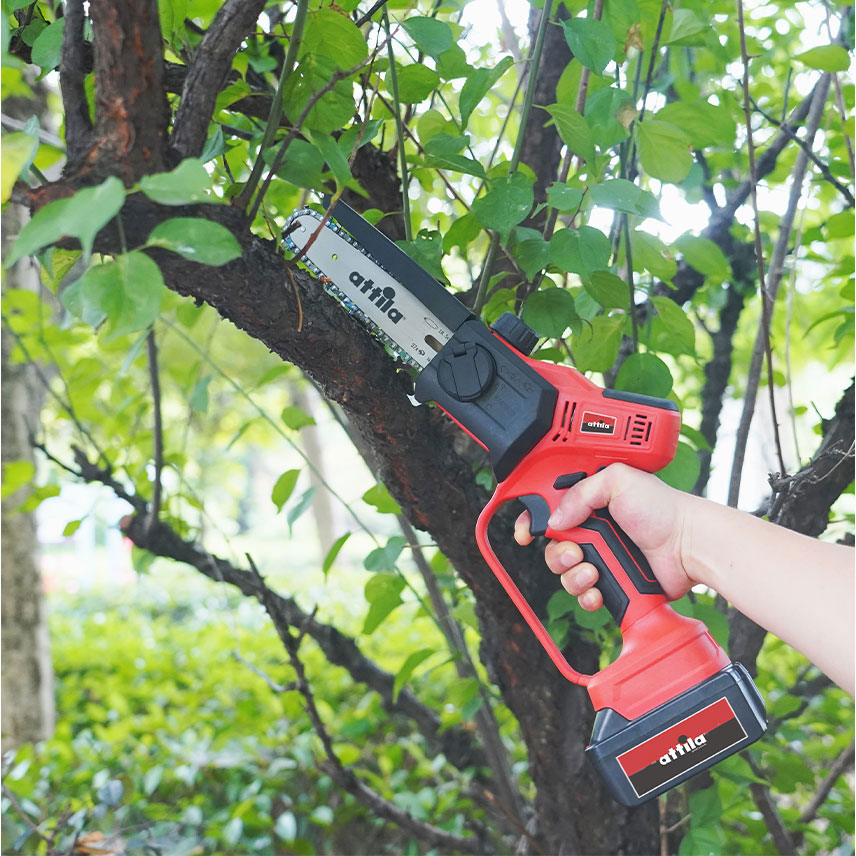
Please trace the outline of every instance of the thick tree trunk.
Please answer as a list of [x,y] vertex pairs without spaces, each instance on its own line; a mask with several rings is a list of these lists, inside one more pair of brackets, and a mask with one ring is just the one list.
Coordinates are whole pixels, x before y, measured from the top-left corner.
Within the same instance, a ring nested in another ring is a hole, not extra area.
[[[2,750],[49,737],[54,729],[53,673],[44,597],[38,560],[35,514],[14,511],[26,497],[28,488],[23,488],[2,501],[2,527],[0,544],[2,577],[2,642],[3,658],[2,681]],[[29,434],[38,426],[41,401],[41,388],[31,365],[12,363],[10,359],[15,340],[4,327],[2,331],[2,395],[0,399],[3,465],[15,461],[34,462]],[[9,288],[38,288],[38,279],[28,258],[8,272],[5,285]],[[3,236],[16,236],[24,219],[20,208],[11,205],[3,214]]]

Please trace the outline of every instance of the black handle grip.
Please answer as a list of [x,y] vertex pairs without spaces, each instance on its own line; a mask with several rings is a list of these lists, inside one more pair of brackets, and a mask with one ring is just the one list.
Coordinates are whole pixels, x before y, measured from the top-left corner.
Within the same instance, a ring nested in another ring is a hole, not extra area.
[[[602,593],[604,605],[617,623],[621,625],[632,597],[639,595],[657,595],[665,597],[664,593],[644,555],[638,547],[615,521],[607,509],[597,510],[568,537],[580,545],[585,561],[591,563],[598,570],[598,579],[595,586]],[[616,577],[616,571],[622,571],[628,580],[629,590],[625,589]],[[585,532],[600,536],[606,549],[599,548],[599,544],[594,538],[586,541]]]

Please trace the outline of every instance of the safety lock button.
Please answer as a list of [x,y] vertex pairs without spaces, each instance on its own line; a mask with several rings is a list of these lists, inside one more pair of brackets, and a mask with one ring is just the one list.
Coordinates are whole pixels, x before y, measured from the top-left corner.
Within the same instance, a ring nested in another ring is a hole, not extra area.
[[440,385],[452,398],[461,401],[471,401],[482,395],[492,383],[496,370],[495,362],[491,354],[484,347],[472,342],[452,342],[441,359],[437,371],[437,378]]

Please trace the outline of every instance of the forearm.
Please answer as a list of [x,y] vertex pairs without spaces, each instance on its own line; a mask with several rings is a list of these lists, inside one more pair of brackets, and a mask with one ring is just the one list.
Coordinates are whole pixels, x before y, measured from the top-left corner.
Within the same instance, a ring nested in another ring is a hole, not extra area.
[[692,497],[682,548],[684,566],[691,578],[717,591],[743,613],[805,655],[840,686],[854,693],[854,553],[852,549],[803,536],[742,512]]

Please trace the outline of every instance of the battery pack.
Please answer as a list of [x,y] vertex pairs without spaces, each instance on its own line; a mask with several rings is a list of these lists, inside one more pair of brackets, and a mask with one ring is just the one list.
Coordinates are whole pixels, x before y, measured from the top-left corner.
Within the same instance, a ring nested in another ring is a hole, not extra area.
[[639,805],[683,782],[756,741],[766,732],[766,712],[763,700],[746,669],[739,663],[733,662],[721,670],[678,696],[631,721],[606,708],[598,712],[586,754],[606,783],[615,800],[626,806]]

